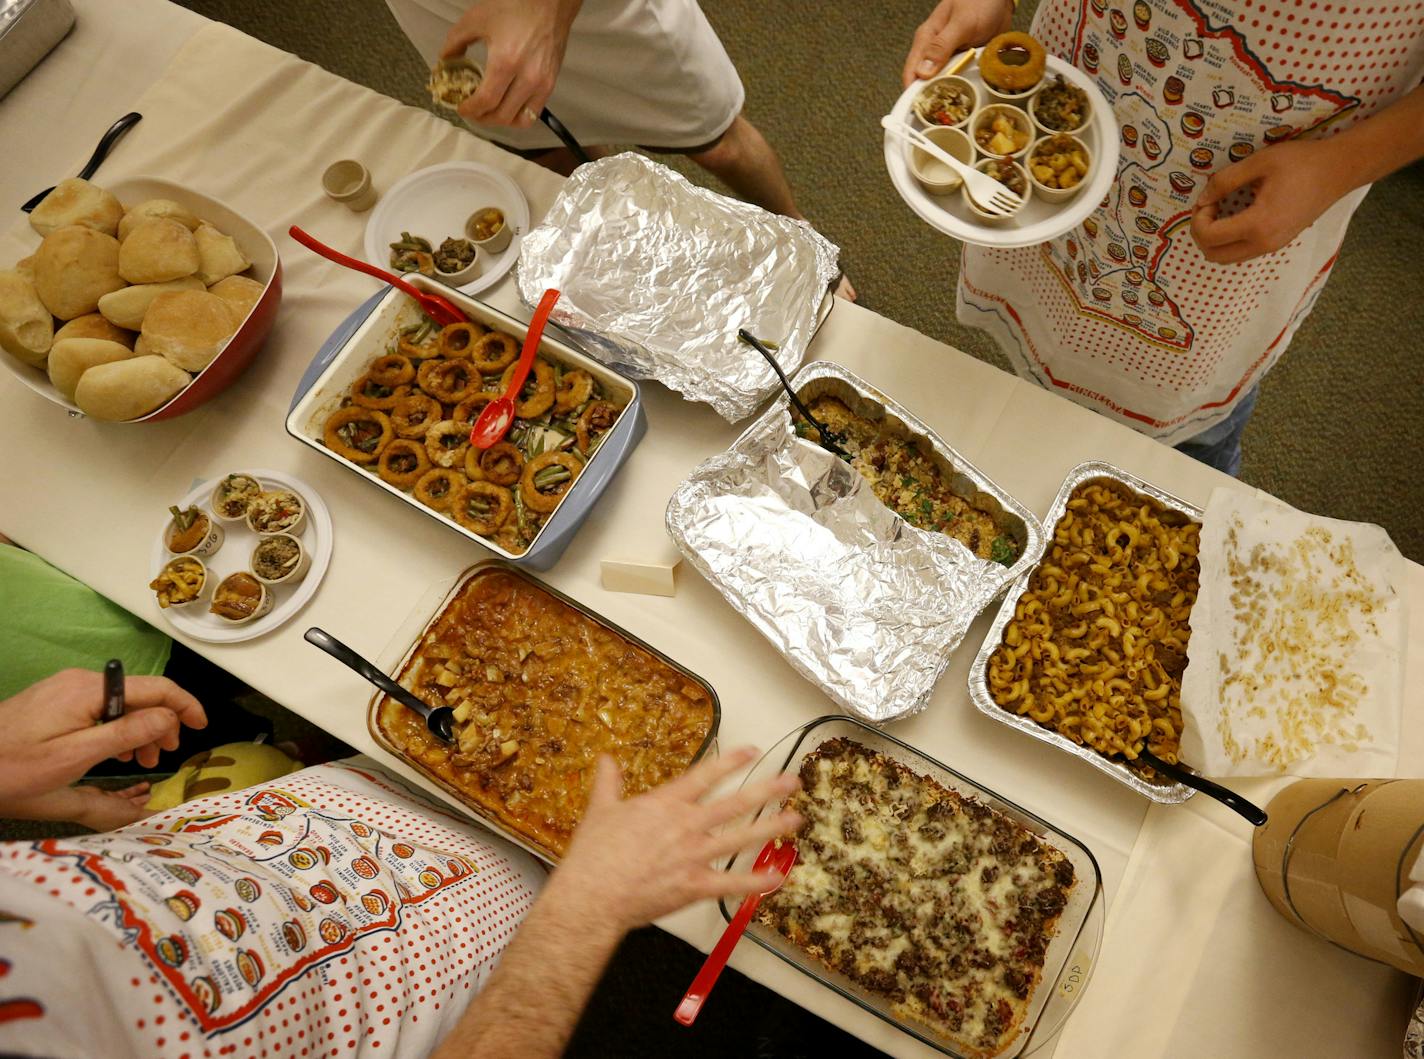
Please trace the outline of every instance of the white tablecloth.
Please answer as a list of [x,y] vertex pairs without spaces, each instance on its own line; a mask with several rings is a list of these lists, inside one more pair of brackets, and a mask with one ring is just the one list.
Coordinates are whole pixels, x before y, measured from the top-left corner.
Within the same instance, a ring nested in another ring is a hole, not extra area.
[[[536,219],[551,203],[561,180],[437,120],[158,0],[76,0],[81,24],[57,52],[0,104],[0,144],[23,144],[0,169],[0,205],[11,206],[79,166],[104,128],[127,109],[145,113],[95,179],[146,174],[176,179],[225,200],[274,234],[287,271],[281,318],[262,356],[232,391],[177,421],[132,428],[75,420],[7,378],[0,379],[0,446],[25,458],[0,462],[0,529],[136,613],[162,624],[147,587],[149,551],[167,506],[199,479],[250,466],[286,470],[314,486],[333,511],[337,544],[328,576],[308,608],[282,630],[241,645],[194,647],[249,683],[353,745],[381,757],[365,730],[366,685],[301,640],[304,628],[320,624],[370,657],[387,655],[432,590],[486,553],[285,436],[282,422],[296,382],[323,339],[376,285],[305,252],[284,234],[294,221],[337,247],[359,254],[364,219],[323,198],[318,181],[322,167],[339,156],[363,159],[381,190],[415,168],[452,159],[475,159],[509,173],[524,188]],[[987,616],[974,626],[926,712],[893,728],[895,734],[1053,820],[1088,843],[1101,865],[1110,902],[1107,936],[1091,988],[1054,1049],[1055,1056],[1240,1055],[1392,1056],[1398,1051],[1404,977],[1294,932],[1263,901],[1250,870],[1248,827],[1212,802],[1153,810],[1115,782],[976,713],[964,690],[969,662],[987,627]],[[830,707],[708,585],[684,568],[675,598],[614,594],[599,587],[598,559],[660,544],[665,500],[691,466],[730,443],[736,429],[651,384],[645,390],[650,432],[547,580],[711,679],[723,702],[722,747],[751,742],[764,747]],[[1035,511],[1043,512],[1070,466],[1103,457],[1199,503],[1221,476],[1157,444],[857,306],[839,304],[812,346],[813,357],[839,361],[902,400]],[[888,1052],[913,1057],[930,1051],[749,943],[732,960],[738,969]],[[670,917],[660,925],[706,951],[721,930],[721,918],[706,904]],[[0,264],[29,252],[34,234],[21,222],[0,241]],[[1424,723],[1408,725],[1405,761],[1424,762]],[[526,317],[507,279],[488,293],[492,304]],[[1416,626],[1411,643],[1412,687],[1420,687],[1424,637]],[[1409,596],[1424,602],[1424,573],[1411,566]]]

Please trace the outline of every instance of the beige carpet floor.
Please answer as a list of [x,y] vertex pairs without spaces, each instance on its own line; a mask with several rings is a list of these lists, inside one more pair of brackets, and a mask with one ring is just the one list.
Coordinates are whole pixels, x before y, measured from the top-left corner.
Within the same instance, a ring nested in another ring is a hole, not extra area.
[[[1242,478],[1308,511],[1381,523],[1410,558],[1424,561],[1424,482],[1416,472],[1424,453],[1424,273],[1417,250],[1424,237],[1424,166],[1416,165],[1377,185],[1355,218],[1334,276],[1282,362],[1264,383],[1257,411],[1246,435]],[[790,5],[753,0],[704,0],[703,7],[739,68],[747,90],[747,113],[780,152],[804,213],[843,249],[843,261],[868,307],[1004,368],[1004,356],[983,333],[961,326],[953,317],[958,245],[917,220],[892,191],[881,160],[877,119],[893,102],[907,42],[932,0],[890,0],[876,4],[805,0]],[[187,7],[229,23],[349,78],[415,105],[426,106],[423,67],[380,0],[181,0]],[[1023,0],[1017,20],[1026,27],[1036,0]],[[696,168],[674,161],[690,177],[707,182]]]

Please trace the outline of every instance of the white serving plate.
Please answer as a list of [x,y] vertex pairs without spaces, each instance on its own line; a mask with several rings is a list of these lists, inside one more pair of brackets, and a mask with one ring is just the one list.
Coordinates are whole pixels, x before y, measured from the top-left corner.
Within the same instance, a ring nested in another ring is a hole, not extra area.
[[[1100,204],[1116,177],[1119,154],[1118,126],[1110,104],[1087,75],[1056,56],[1048,55],[1045,80],[1058,74],[1087,93],[1094,114],[1086,127],[1077,133],[1092,153],[1092,171],[1082,190],[1068,202],[1056,205],[1044,202],[1034,195],[1017,216],[999,225],[985,225],[968,210],[959,189],[945,196],[932,195],[919,184],[910,169],[911,148],[883,133],[884,158],[893,186],[913,212],[932,227],[963,242],[992,247],[1019,247],[1044,243],[1075,228]],[[893,119],[916,128],[925,127],[912,109],[912,101],[926,82],[917,81],[903,91],[889,113]],[[974,85],[978,95],[978,109],[994,101],[987,94],[976,59],[957,74]],[[976,161],[989,156],[976,152]]]
[[464,238],[464,224],[472,212],[491,205],[502,210],[514,236],[504,251],[486,259],[479,276],[455,288],[467,294],[479,293],[500,280],[518,259],[521,236],[531,227],[528,203],[520,188],[506,175],[490,167],[472,162],[454,161],[411,172],[386,191],[370,215],[364,234],[364,254],[368,262],[387,270],[390,266],[390,243],[399,239],[403,231],[428,239],[436,249],[446,237]]
[[[260,538],[242,522],[218,520],[227,534],[217,552],[203,559],[212,580],[202,601],[187,607],[160,609],[155,598],[153,608],[174,628],[192,638],[211,643],[235,643],[249,640],[274,630],[295,616],[315,593],[327,571],[333,548],[333,527],[329,510],[319,495],[301,480],[278,471],[237,468],[222,473],[244,473],[254,476],[265,489],[284,488],[299,494],[307,505],[306,525],[298,538],[311,556],[311,565],[305,577],[294,585],[267,585],[277,599],[271,612],[248,623],[235,625],[209,612],[212,590],[225,576],[249,569],[250,554]],[[197,483],[176,505],[182,510],[193,504],[214,518],[208,502],[220,476]],[[174,555],[165,546],[164,537],[170,518],[167,513],[155,537],[150,566],[150,581]]]

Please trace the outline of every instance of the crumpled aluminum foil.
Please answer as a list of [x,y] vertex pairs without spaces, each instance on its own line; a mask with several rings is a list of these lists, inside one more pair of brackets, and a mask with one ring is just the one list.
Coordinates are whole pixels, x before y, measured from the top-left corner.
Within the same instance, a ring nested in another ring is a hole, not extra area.
[[707,403],[731,423],[752,414],[779,384],[758,352],[737,340],[737,329],[745,327],[763,341],[778,343],[777,361],[789,375],[802,363],[831,280],[837,275],[838,248],[805,224],[695,186],[670,169],[632,152],[582,165],[567,182],[543,222],[522,238],[518,275],[519,296],[532,308],[548,287],[562,291],[552,320],[581,337],[589,353],[636,379],[655,379],[691,400]]
[[[1041,531],[1033,515],[954,454],[956,467],[981,493],[998,500],[1004,524],[1014,526],[1025,552],[1012,569],[978,557],[947,535],[917,530],[887,508],[857,471],[816,444],[796,436],[784,397],[746,430],[730,450],[699,465],[674,493],[666,513],[667,530],[689,562],[788,659],[799,673],[822,688],[842,710],[878,724],[920,712],[972,621],[1041,550]],[[820,361],[804,369],[792,382],[804,394],[809,379],[859,380],[837,365]],[[911,423],[918,423],[896,406],[888,410]]]

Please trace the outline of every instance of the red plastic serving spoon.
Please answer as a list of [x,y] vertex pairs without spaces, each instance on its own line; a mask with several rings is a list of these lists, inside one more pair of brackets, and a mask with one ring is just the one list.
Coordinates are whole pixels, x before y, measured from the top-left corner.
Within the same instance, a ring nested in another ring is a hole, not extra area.
[[762,848],[753,865],[754,871],[775,871],[778,877],[766,890],[748,894],[695,978],[674,1014],[675,1020],[686,1027],[692,1025],[725,966],[733,950],[748,926],[761,899],[780,888],[796,862],[797,848],[794,843],[783,840],[779,847],[774,839]]
[[504,393],[488,403],[478,416],[470,435],[470,443],[476,448],[487,449],[500,442],[507,432],[515,418],[514,399],[520,392],[532,366],[549,316],[561,293],[555,289],[546,289],[530,322],[515,371]]
[[288,231],[293,239],[325,258],[349,268],[386,281],[416,300],[426,314],[442,326],[467,322],[467,316],[449,300],[439,295],[422,291],[395,274],[364,261],[348,256],[321,242],[294,224]]

